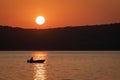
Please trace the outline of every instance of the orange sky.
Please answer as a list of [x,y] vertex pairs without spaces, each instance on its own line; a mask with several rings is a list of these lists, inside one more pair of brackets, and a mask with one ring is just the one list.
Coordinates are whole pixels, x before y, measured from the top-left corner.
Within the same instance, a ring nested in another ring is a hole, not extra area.
[[[24,28],[38,28],[36,27],[45,28],[61,27],[68,26],[74,26],[83,25],[96,24],[109,23],[120,22],[120,0],[0,0],[0,25],[3,25],[16,26]],[[35,18],[40,15],[45,16],[46,20],[45,24],[40,26],[35,23]]]

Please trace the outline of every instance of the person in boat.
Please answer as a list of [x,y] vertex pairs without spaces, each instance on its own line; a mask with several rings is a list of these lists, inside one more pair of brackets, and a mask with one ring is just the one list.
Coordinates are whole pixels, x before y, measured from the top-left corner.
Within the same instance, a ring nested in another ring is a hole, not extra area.
[[30,61],[33,61],[33,57],[31,57]]

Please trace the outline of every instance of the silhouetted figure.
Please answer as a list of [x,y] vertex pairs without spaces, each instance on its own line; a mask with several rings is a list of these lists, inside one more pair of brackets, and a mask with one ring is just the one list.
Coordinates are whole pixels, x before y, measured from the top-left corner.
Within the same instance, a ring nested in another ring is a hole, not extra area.
[[33,61],[33,57],[31,57],[30,61]]

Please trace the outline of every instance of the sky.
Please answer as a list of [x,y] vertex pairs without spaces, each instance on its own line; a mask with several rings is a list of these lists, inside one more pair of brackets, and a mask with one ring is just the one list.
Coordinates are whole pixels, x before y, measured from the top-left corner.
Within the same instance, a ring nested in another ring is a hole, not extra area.
[[[6,25],[15,27],[28,28],[53,28],[69,26],[76,26],[89,25],[102,24],[106,24],[120,22],[120,0],[0,0],[0,25]],[[36,24],[35,19],[38,16],[44,16],[46,20],[46,22],[42,25],[40,25]]]

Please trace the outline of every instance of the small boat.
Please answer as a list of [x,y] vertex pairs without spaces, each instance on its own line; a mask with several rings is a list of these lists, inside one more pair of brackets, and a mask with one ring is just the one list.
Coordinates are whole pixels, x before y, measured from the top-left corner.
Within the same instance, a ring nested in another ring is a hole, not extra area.
[[43,60],[33,60],[33,58],[32,56],[30,60],[27,60],[27,63],[44,63],[45,62],[44,58]]
[[36,60],[30,61],[32,60],[27,60],[27,63],[44,63],[46,61],[44,60]]

